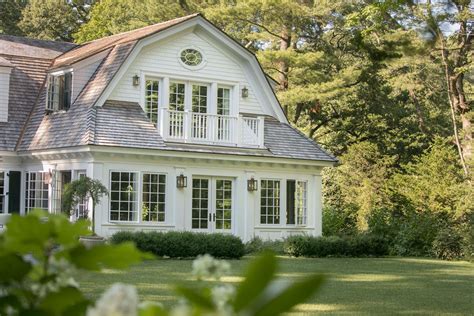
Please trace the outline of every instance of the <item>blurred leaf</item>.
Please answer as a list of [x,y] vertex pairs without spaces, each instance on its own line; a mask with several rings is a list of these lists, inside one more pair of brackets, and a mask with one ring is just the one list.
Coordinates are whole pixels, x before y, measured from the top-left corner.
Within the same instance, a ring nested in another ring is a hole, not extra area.
[[85,301],[84,297],[80,290],[74,287],[63,287],[56,292],[52,292],[47,295],[43,300],[40,305],[41,309],[47,312],[51,315],[65,315],[64,311],[72,306]]
[[202,308],[211,310],[214,309],[214,305],[210,298],[207,297],[196,291],[196,290],[184,287],[177,287],[176,291],[189,301],[191,303]]
[[250,262],[245,275],[245,279],[238,288],[234,304],[234,308],[237,312],[241,310],[257,299],[259,295],[263,292],[272,279],[274,277],[277,265],[275,255],[269,252],[263,254]]
[[0,255],[0,271],[4,271],[0,275],[0,283],[8,283],[14,281],[20,281],[24,279],[31,270],[32,266],[28,263],[23,260],[21,256],[11,253],[4,253]]
[[304,281],[298,282],[290,286],[282,292],[269,300],[255,312],[254,316],[269,316],[278,315],[288,311],[297,304],[305,302],[309,298],[318,290],[324,281],[324,277],[321,275],[314,275],[304,279]]
[[147,304],[143,304],[139,307],[139,311],[138,315],[141,316],[167,316],[169,313],[160,305],[152,303],[145,303]]
[[103,268],[108,268],[123,269],[140,262],[144,259],[150,259],[154,257],[150,254],[144,253],[138,250],[133,243],[126,242],[119,245],[99,245],[88,249],[81,245],[72,250],[70,254],[71,258],[70,259],[72,264],[79,268],[89,270],[99,270]]

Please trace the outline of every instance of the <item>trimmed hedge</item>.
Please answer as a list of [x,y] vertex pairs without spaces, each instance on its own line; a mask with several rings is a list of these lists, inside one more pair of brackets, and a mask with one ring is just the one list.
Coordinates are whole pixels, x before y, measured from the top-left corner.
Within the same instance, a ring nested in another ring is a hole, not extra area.
[[349,237],[340,237],[336,236],[324,237],[302,236],[303,235],[289,237],[285,240],[284,249],[286,254],[296,257],[340,257],[344,256],[353,257],[376,256],[383,256],[388,255],[389,251],[388,244],[385,239],[374,235],[363,234]]
[[237,259],[242,257],[245,252],[245,248],[241,239],[236,236],[216,233],[212,234],[203,233],[171,231],[169,232],[134,232],[122,231],[114,234],[110,239],[111,243],[116,244],[128,241],[134,242],[137,248],[143,251],[150,252],[158,256],[165,256],[173,258],[190,258],[205,254],[209,254],[217,258],[228,258]]

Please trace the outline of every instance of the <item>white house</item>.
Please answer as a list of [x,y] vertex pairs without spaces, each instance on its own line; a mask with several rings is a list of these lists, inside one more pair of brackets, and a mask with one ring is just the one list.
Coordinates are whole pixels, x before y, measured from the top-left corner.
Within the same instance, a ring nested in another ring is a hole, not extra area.
[[[183,230],[232,233],[247,241],[255,236],[274,239],[293,234],[321,235],[321,169],[335,163],[336,159],[311,140],[290,126],[273,91],[274,82],[265,75],[255,56],[199,14],[185,17],[78,45],[0,35],[0,213],[25,213],[34,208],[42,208],[53,213],[61,212],[61,193],[65,184],[84,175],[100,180],[111,191],[96,208],[96,234],[108,236],[119,230]],[[87,202],[78,206],[77,214],[89,209]]]

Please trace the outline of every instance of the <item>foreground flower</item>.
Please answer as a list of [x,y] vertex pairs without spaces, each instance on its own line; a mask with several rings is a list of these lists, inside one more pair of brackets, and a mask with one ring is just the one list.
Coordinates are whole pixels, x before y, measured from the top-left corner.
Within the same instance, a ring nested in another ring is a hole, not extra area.
[[139,302],[137,292],[134,286],[116,283],[103,294],[100,299],[96,302],[95,307],[88,309],[87,316],[136,316]]
[[199,255],[193,262],[193,274],[198,280],[208,278],[219,279],[230,271],[230,264],[223,260],[218,260],[207,254],[203,255]]

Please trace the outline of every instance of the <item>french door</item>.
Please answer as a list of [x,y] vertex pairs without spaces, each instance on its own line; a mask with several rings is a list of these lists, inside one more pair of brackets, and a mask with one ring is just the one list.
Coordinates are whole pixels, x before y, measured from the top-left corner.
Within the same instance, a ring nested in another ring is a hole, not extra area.
[[213,232],[232,232],[233,194],[233,180],[226,178],[204,177],[193,177],[192,184],[192,198],[191,221],[191,228],[195,230]]

